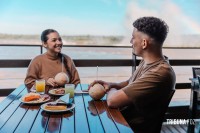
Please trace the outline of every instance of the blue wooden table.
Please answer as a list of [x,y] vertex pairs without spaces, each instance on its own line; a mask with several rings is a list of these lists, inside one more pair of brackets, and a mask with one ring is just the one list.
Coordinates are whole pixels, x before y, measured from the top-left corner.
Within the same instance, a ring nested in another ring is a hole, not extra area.
[[[72,133],[76,132],[77,133],[90,133],[88,132],[96,133],[100,133],[105,132],[110,133],[114,133],[118,132],[123,133],[129,133],[133,132],[124,118],[118,109],[114,109],[108,108],[107,104],[105,100],[93,101],[88,94],[75,94],[74,100],[75,106],[73,110],[63,113],[48,113],[44,111],[39,107],[42,105],[29,105],[21,103],[19,100],[22,96],[28,93],[27,89],[23,84],[17,88],[0,103],[0,133],[13,133],[11,132],[19,133],[29,133],[27,132],[38,133],[50,132],[57,133],[65,133],[67,132]],[[79,90],[84,90],[88,88],[88,84],[79,84],[76,89]]]

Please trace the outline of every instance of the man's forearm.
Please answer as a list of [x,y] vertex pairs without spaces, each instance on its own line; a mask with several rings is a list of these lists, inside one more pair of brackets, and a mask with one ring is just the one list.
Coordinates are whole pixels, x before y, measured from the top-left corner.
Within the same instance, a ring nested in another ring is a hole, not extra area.
[[110,90],[112,88],[116,88],[118,90],[128,85],[129,80],[126,81],[125,81],[118,83],[110,83]]

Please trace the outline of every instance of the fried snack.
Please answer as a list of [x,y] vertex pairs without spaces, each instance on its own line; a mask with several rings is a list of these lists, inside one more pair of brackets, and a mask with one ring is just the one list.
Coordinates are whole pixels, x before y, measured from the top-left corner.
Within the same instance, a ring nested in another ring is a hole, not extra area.
[[45,108],[47,110],[66,110],[67,108],[67,106],[61,105],[46,105]]
[[65,89],[61,88],[62,89],[57,89],[55,90],[55,94],[65,94]]
[[41,97],[38,101],[38,102],[42,102],[51,98],[47,95],[45,94],[43,95],[41,95]]
[[23,100],[26,102],[28,102],[38,100],[41,98],[40,94],[32,93],[28,93],[28,94],[24,96]]

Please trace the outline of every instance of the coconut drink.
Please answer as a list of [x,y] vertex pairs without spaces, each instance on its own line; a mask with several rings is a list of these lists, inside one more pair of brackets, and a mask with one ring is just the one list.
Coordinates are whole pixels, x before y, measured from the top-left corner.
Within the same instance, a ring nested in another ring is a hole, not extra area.
[[91,87],[89,91],[89,95],[95,100],[99,100],[103,98],[106,93],[105,89],[102,85],[97,83],[98,84],[96,84],[92,87]]
[[69,83],[69,78],[67,74],[63,72],[61,72],[57,74],[54,79],[55,79],[56,83],[60,86],[64,86],[65,84]]

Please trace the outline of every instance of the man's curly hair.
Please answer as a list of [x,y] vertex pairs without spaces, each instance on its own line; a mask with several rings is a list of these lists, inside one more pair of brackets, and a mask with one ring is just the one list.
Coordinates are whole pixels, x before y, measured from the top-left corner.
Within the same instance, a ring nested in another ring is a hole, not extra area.
[[143,17],[138,19],[133,23],[133,26],[139,31],[144,33],[148,35],[154,39],[156,39],[154,40],[158,43],[164,44],[163,43],[165,40],[168,32],[168,28],[169,29],[167,24],[162,20],[158,18],[154,17]]

